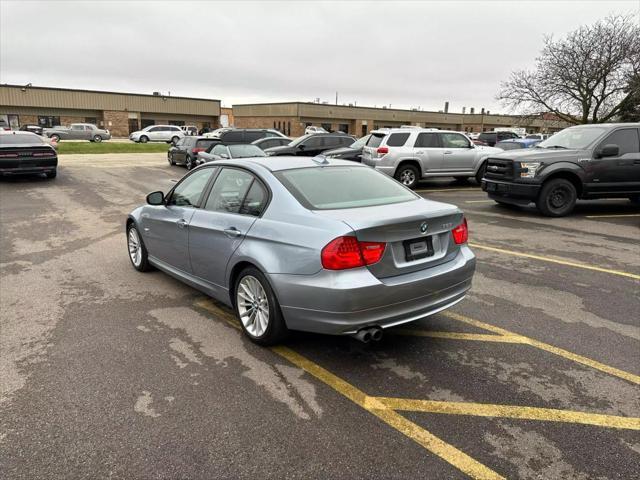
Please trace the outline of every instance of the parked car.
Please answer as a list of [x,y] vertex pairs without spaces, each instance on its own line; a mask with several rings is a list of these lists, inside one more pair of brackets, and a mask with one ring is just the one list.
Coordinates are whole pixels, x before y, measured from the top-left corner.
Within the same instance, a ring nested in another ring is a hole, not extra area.
[[147,204],[132,211],[126,220],[127,253],[134,268],[143,272],[154,266],[234,308],[245,334],[255,343],[266,345],[282,342],[290,329],[328,334],[351,335],[363,341],[381,338],[383,328],[415,321],[452,306],[462,300],[471,286],[476,260],[467,243],[468,229],[462,212],[453,205],[426,200],[379,172],[350,161],[286,158],[227,160],[204,164],[190,172],[167,193],[157,191],[147,195]]
[[495,144],[495,147],[504,150],[514,150],[521,149],[532,148],[539,144],[542,141],[538,139],[522,139],[514,139],[504,140],[499,142]]
[[329,150],[322,152],[322,154],[330,158],[336,158],[353,161],[360,162],[362,155],[362,149],[369,139],[370,135],[366,135],[348,146]]
[[191,125],[189,126],[180,126],[181,130],[183,131],[186,136],[194,136],[198,135],[198,128],[195,126]]
[[19,130],[22,131],[27,131],[42,136],[44,133],[44,128],[38,125],[27,124],[25,125],[20,126]]
[[318,134],[308,134],[297,138],[287,145],[265,149],[266,154],[271,156],[282,155],[307,156],[315,156],[327,150],[349,146],[355,142],[355,137],[349,135],[337,133],[322,133]]
[[516,139],[520,138],[516,133],[509,131],[501,131],[497,132],[484,132],[480,133],[477,139],[483,142],[487,145],[493,147],[497,143],[504,140],[512,139]]
[[555,134],[532,149],[517,150],[489,156],[485,177],[482,181],[482,189],[487,192],[490,198],[501,204],[527,205],[533,202],[544,215],[558,217],[569,214],[573,209],[577,199],[589,199],[627,197],[633,202],[640,203],[640,123],[619,123],[615,124],[597,124],[574,126]]
[[470,132],[466,135],[473,141],[474,140],[477,140],[480,134],[480,132]]
[[91,142],[100,142],[111,139],[111,135],[109,130],[101,129],[95,125],[87,123],[72,123],[69,127],[63,126],[57,126],[50,128],[43,128],[43,134],[57,142],[64,140],[87,140]]
[[232,127],[222,127],[212,130],[211,130],[203,134],[203,136],[210,137],[219,137],[222,133],[235,129]]
[[293,140],[287,137],[266,137],[253,141],[252,144],[257,146],[263,150],[273,147],[287,145]]
[[226,145],[219,143],[207,150],[198,154],[198,165],[207,162],[225,159],[252,158],[257,157],[265,157],[266,153],[261,149],[255,145],[244,145],[240,144],[236,145]]
[[56,150],[50,146],[44,138],[31,132],[16,131],[10,132],[0,131],[0,176],[36,174],[45,174],[47,178],[54,179],[57,174],[57,166],[58,162]]
[[129,136],[129,140],[139,143],[146,143],[150,141],[157,141],[176,144],[179,140],[185,136],[185,134],[179,126],[167,125],[150,125],[139,131],[132,132]]
[[539,141],[545,140],[551,136],[553,134],[548,134],[536,133],[534,134],[530,134],[526,135],[525,139],[532,139],[541,140]]
[[210,138],[187,136],[181,139],[167,151],[167,158],[170,165],[174,165],[178,164],[186,166],[187,170],[190,170],[196,166],[199,152],[203,152],[213,144],[219,143],[219,140]]
[[227,145],[236,144],[249,144],[261,138],[288,138],[277,130],[269,129],[241,129],[236,128],[222,132],[218,137],[222,143]]
[[327,130],[322,127],[314,126],[307,126],[305,129],[305,135],[309,134],[320,133],[329,133]]
[[469,138],[459,132],[423,128],[411,129],[394,128],[373,131],[372,135],[363,149],[362,162],[395,178],[409,188],[415,188],[420,179],[435,177],[453,177],[459,180],[474,176],[479,183],[483,175],[486,159],[490,154],[502,152],[500,149],[473,145]]

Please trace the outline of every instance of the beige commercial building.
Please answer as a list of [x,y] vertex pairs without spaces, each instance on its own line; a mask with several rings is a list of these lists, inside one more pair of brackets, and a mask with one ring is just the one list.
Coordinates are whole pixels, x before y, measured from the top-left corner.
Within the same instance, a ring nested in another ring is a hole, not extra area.
[[321,126],[329,131],[341,131],[359,136],[365,135],[373,129],[406,125],[412,125],[469,132],[489,131],[501,127],[524,127],[529,132],[537,132],[552,133],[569,125],[547,116],[528,117],[482,113],[451,113],[396,109],[363,107],[297,102],[280,103],[233,105],[233,114],[236,127],[255,128],[275,128],[293,137],[302,135],[307,125]]
[[6,121],[12,128],[16,129],[23,125],[39,125],[45,127],[75,123],[91,123],[110,130],[114,137],[126,137],[131,132],[153,124],[196,125],[199,129],[205,127],[214,128],[220,126],[220,100],[169,96],[158,94],[140,94],[100,91],[12,85],[0,85],[0,120]]

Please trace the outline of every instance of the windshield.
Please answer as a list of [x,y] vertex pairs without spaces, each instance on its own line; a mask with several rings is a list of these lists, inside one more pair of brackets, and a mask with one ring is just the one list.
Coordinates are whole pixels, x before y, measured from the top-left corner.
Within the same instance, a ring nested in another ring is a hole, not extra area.
[[314,210],[355,208],[406,202],[417,199],[417,195],[408,190],[391,178],[372,169],[364,167],[339,167],[302,168],[276,172],[275,175],[298,201],[307,208]]
[[358,149],[363,148],[366,144],[370,136],[371,135],[367,135],[357,140],[349,146],[349,148]]
[[315,134],[308,134],[300,137],[299,137],[288,144],[291,146],[296,146],[303,142],[305,140],[309,138]]
[[536,148],[554,148],[577,149],[585,149],[599,137],[607,129],[603,128],[595,127],[588,126],[590,127],[574,127],[565,129],[546,140],[538,144]]
[[254,145],[230,145],[228,147],[232,158],[239,158],[260,157],[264,157],[266,156],[265,152],[258,147]]

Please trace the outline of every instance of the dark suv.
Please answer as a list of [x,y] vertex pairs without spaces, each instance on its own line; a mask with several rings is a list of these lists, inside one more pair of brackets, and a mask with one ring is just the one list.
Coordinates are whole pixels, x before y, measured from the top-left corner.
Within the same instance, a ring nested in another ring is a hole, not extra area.
[[577,199],[590,199],[620,197],[627,197],[634,202],[640,202],[640,123],[581,125],[565,129],[531,149],[515,150],[489,156],[486,171],[482,183],[482,189],[488,193],[489,197],[499,203],[525,205],[534,202],[544,215],[557,217],[567,215],[573,210]]
[[489,146],[495,146],[495,144],[501,141],[521,138],[516,134],[509,131],[502,131],[498,132],[484,132],[479,135],[477,140],[483,142]]
[[305,135],[297,138],[287,145],[265,149],[266,154],[272,156],[292,155],[295,156],[315,156],[327,150],[351,146],[355,141],[355,137],[346,134],[338,133],[315,133]]
[[249,129],[236,128],[224,132],[218,137],[223,145],[244,144],[249,144],[259,139],[267,137],[287,137],[278,131],[270,129]]

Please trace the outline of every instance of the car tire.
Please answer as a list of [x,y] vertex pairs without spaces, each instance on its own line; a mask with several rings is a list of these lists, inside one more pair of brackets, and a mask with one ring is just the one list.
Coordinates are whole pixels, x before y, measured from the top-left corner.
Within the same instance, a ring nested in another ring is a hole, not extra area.
[[151,270],[151,266],[148,261],[148,253],[141,236],[137,229],[136,224],[132,222],[128,225],[127,232],[127,249],[131,263],[135,269],[141,272],[145,272]]
[[149,140],[147,136],[142,136],[139,138],[139,142],[142,143],[147,143]]
[[486,161],[482,163],[482,164],[476,173],[475,178],[475,179],[478,184],[481,184],[482,179],[484,176],[486,172],[486,168],[487,166]]
[[52,179],[56,178],[57,174],[57,170],[52,171],[54,172],[46,172],[45,174],[48,179]]
[[167,156],[168,161],[171,166],[177,165],[176,164],[176,163],[173,159],[173,155],[170,153],[168,153]]
[[190,156],[187,156],[187,158],[185,164],[187,170],[189,171],[193,169],[194,167],[193,161]]
[[171,140],[171,144],[175,145],[180,139],[178,136],[173,136]]
[[103,139],[102,138],[100,135],[96,135],[94,136],[92,141],[98,143],[102,142]]
[[[284,321],[279,304],[271,287],[265,276],[256,267],[247,267],[237,277],[234,287],[234,308],[241,325],[243,331],[254,343],[266,346],[278,344],[286,338],[289,332]],[[251,311],[256,311],[258,315],[251,317]]]
[[49,137],[49,138],[55,142],[57,143],[60,142],[60,136],[56,134],[54,134]]
[[398,181],[408,188],[413,189],[417,186],[420,176],[419,170],[414,165],[409,164],[403,165],[398,168],[394,176],[397,181]]
[[577,200],[577,192],[575,186],[568,180],[561,178],[555,178],[544,183],[540,192],[536,205],[539,210],[546,216],[555,217],[560,217],[568,215],[573,209]]

